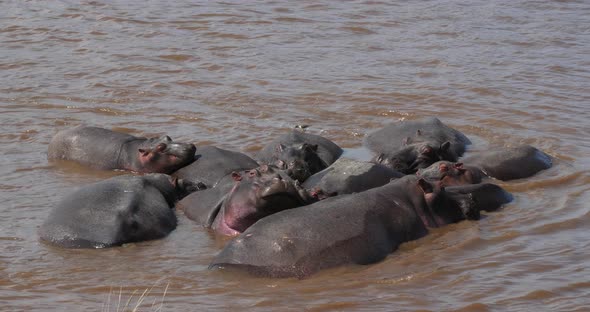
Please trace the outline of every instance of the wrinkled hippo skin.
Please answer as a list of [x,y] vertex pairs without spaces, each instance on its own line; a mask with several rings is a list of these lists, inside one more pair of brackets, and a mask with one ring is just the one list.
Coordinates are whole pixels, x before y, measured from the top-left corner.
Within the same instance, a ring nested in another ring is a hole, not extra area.
[[311,192],[309,193],[318,199],[324,199],[324,198],[338,195],[356,193],[387,184],[393,179],[400,178],[403,174],[383,165],[370,162],[354,160],[345,158],[340,158],[327,168],[309,177],[301,186]]
[[213,146],[201,146],[198,150],[195,156],[195,161],[171,174],[176,177],[194,182],[202,182],[209,188],[214,187],[224,177],[230,174],[234,171],[239,171],[252,169],[259,166],[257,162],[248,156],[242,153],[223,149]]
[[214,188],[191,194],[178,203],[177,207],[183,210],[187,217],[206,227],[210,228],[217,234],[232,236],[239,234],[260,219],[277,212],[305,205],[314,200],[300,187],[298,182],[292,179],[283,171],[271,166],[264,165],[257,168],[239,173],[235,171],[229,178],[225,178]]
[[478,219],[480,210],[491,210],[498,209],[499,205],[491,206],[486,202],[477,198],[478,194],[475,187],[468,192],[462,193],[455,191],[451,193],[437,183],[433,184],[410,174],[382,186],[358,193],[333,197],[302,207],[277,213],[260,220],[227,244],[211,263],[210,268],[232,268],[241,269],[254,274],[273,277],[305,277],[322,269],[347,264],[368,264],[383,260],[390,253],[396,250],[401,243],[417,239],[426,235],[429,227],[437,227],[467,219]]
[[506,148],[496,148],[489,152],[484,152],[470,156],[461,162],[456,163],[445,161],[440,161],[427,168],[419,170],[416,174],[419,176],[429,180],[442,180],[444,185],[455,185],[477,183],[481,182],[482,178],[487,176],[504,181],[529,177],[552,166],[552,161],[550,156],[530,145],[521,145],[521,146]]
[[477,154],[470,155],[462,160],[463,163],[478,167],[488,176],[504,181],[525,178],[532,176],[541,171],[552,167],[552,158],[545,153],[530,145],[520,145],[515,147],[501,148],[494,148],[490,151]]
[[462,133],[445,125],[438,118],[428,118],[416,121],[403,121],[391,124],[368,135],[364,141],[365,146],[376,155],[374,161],[388,166],[405,174],[415,173],[418,169],[427,167],[439,160],[457,161],[458,157],[462,156],[465,151],[466,145],[471,144],[470,140]]
[[293,130],[289,133],[281,136],[270,143],[261,150],[255,157],[260,164],[268,164],[276,166],[280,169],[286,170],[291,177],[301,182],[305,181],[308,177],[326,168],[339,158],[343,151],[340,147],[333,142],[321,136],[307,133],[296,130]]
[[171,173],[193,161],[196,148],[193,144],[173,142],[167,135],[160,138],[142,138],[101,128],[79,126],[74,128],[61,131],[54,136],[49,145],[48,160],[68,160],[98,169],[106,170],[113,169],[129,170],[141,173]]
[[175,214],[171,208],[177,200],[189,193],[196,190],[197,186],[191,183],[176,179],[164,174],[150,174],[143,176],[119,176],[82,187],[68,195],[55,206],[44,223],[40,228],[39,232],[41,239],[57,246],[68,248],[99,248],[115,246],[127,243],[158,239],[166,236],[176,227],[177,221]]

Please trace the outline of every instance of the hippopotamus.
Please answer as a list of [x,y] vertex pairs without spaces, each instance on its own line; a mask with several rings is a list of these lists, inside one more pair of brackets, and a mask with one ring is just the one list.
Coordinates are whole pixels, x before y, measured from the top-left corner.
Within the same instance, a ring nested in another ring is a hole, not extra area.
[[348,264],[368,264],[381,261],[401,244],[427,235],[429,229],[468,219],[479,220],[481,210],[492,211],[511,200],[511,196],[500,187],[492,184],[483,184],[466,186],[457,186],[455,191],[446,189],[438,183],[432,183],[412,175],[408,175],[382,186],[358,193],[331,197],[300,208],[282,211],[261,219],[227,244],[211,263],[209,268],[232,268],[244,270],[252,274],[274,277],[305,277],[322,269]]
[[77,126],[73,128],[58,132],[51,140],[48,150],[48,160],[70,160],[84,165],[103,170],[118,169],[134,171],[140,173],[171,173],[193,161],[196,148],[194,144],[174,142],[170,137],[166,136],[158,138],[144,138],[96,127]]
[[158,239],[164,237],[176,228],[177,220],[172,208],[175,202],[189,193],[198,189],[198,185],[162,174],[150,174],[142,176],[119,176],[84,186],[63,198],[50,213],[47,219],[40,228],[39,233],[42,240],[61,247],[70,248],[100,248],[116,246],[127,243]]
[[249,170],[260,166],[257,162],[245,154],[239,152],[223,149],[213,146],[200,146],[195,156],[195,161],[171,174],[176,177],[194,182],[200,182],[204,184],[209,188],[216,186],[221,179],[235,171]]
[[440,160],[457,161],[464,153],[467,145],[471,144],[470,140],[460,132],[443,124],[439,119],[433,117],[415,121],[403,121],[391,124],[367,135],[364,141],[365,146],[375,155],[373,161],[386,165],[405,174],[412,174],[421,168],[425,168]]
[[492,151],[484,152],[470,156],[459,162],[440,161],[427,168],[418,170],[417,175],[426,179],[437,180],[442,180],[444,185],[451,185],[481,183],[483,177],[490,177],[504,181],[529,177],[552,166],[552,161],[551,157],[538,149],[529,145],[520,145],[515,147],[501,148],[494,148]]
[[257,153],[255,157],[260,164],[268,164],[276,166],[280,169],[286,170],[291,177],[301,182],[305,181],[308,177],[324,169],[330,165],[341,156],[343,151],[340,147],[330,140],[321,136],[307,133],[297,130],[292,131],[274,140]]
[[257,168],[240,172],[235,172],[223,179],[216,187],[191,194],[177,204],[177,208],[184,211],[186,216],[207,228],[211,228],[215,233],[228,236],[234,236],[244,231],[258,220],[282,210],[299,207],[314,201],[312,197],[282,170],[272,166],[263,165]]
[[391,179],[401,178],[403,174],[383,165],[365,161],[356,160],[345,158],[338,158],[332,165],[308,178],[301,186],[308,190],[310,194],[318,199],[322,199],[333,196],[360,192],[389,183]]

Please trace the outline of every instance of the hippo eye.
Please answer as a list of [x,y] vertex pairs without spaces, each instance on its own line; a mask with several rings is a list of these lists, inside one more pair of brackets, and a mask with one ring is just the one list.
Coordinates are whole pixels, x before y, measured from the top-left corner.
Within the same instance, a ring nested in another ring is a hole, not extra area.
[[285,162],[281,160],[280,159],[277,163],[277,167],[281,168],[282,169],[287,169],[287,166]]
[[160,152],[163,152],[165,149],[166,151],[167,145],[164,143],[159,143],[156,147],[155,149]]
[[172,139],[168,136],[166,135],[165,137],[166,141],[172,141]]

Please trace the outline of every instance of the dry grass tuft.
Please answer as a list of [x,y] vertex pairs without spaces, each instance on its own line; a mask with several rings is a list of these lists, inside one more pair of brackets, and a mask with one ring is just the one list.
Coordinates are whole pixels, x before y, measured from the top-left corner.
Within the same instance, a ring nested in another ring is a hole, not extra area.
[[[144,311],[161,312],[164,304],[164,300],[167,293],[169,286],[169,282],[165,288],[159,304],[156,302],[158,298],[154,298],[154,300],[150,306],[146,306],[144,303],[145,300],[150,294],[156,285],[145,289],[141,295],[136,299],[135,298],[138,292],[138,288],[134,290],[127,300],[124,306],[121,306],[123,294],[123,289],[121,285],[118,294],[118,298],[116,308],[113,312],[137,312]],[[112,306],[111,298],[113,294],[112,286],[102,309],[103,312],[111,312],[111,304]],[[132,304],[133,300],[136,303]]]

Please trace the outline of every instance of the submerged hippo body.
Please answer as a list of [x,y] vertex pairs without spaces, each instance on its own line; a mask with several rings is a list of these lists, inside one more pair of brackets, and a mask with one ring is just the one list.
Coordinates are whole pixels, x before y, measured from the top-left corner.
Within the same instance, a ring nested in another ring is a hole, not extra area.
[[[405,176],[386,185],[355,194],[342,195],[326,199],[304,207],[280,212],[260,220],[226,245],[211,263],[210,268],[235,268],[245,270],[253,274],[275,277],[304,277],[325,268],[346,264],[370,264],[381,260],[398,248],[401,243],[420,238],[428,233],[428,227],[436,227],[466,219],[478,219],[480,210],[493,210],[499,208],[496,201],[494,206],[473,196],[477,188],[466,193],[448,192],[438,184],[433,184],[413,176]],[[497,186],[489,191],[506,193]]]
[[296,130],[293,130],[289,133],[281,136],[270,143],[261,150],[255,157],[260,164],[268,164],[276,166],[281,169],[286,170],[291,177],[302,182],[310,176],[326,168],[339,158],[343,152],[341,148],[333,142],[321,136],[307,133]]
[[424,169],[420,169],[416,174],[428,180],[441,180],[444,185],[454,185],[480,183],[483,177],[490,177],[505,181],[529,177],[552,166],[552,160],[550,156],[535,148],[529,145],[521,145],[521,146],[506,148],[497,148],[490,152],[484,152],[470,156],[459,163],[455,163],[446,161],[440,161]]
[[49,145],[48,160],[70,160],[91,167],[104,170],[117,169],[129,170],[142,173],[171,173],[193,161],[196,148],[193,144],[173,142],[167,135],[160,138],[142,138],[101,128],[79,126],[74,128],[61,131],[54,136]]
[[120,176],[85,186],[66,196],[50,213],[48,218],[40,228],[39,233],[42,240],[65,248],[98,248],[116,246],[126,243],[150,240],[164,237],[175,229],[177,222],[175,214],[171,208],[176,200],[195,190],[196,186],[191,183],[176,179],[164,174],[151,174],[143,176]]
[[327,168],[309,177],[301,186],[308,190],[312,194],[320,199],[331,196],[361,192],[369,189],[387,184],[393,179],[399,178],[404,175],[384,165],[344,158],[340,158]]
[[171,174],[176,177],[194,182],[202,182],[209,188],[214,187],[224,177],[231,174],[234,171],[239,171],[252,169],[258,167],[258,163],[248,156],[242,153],[223,149],[213,146],[204,146],[199,148],[195,156],[195,161]]
[[298,182],[293,180],[283,171],[266,165],[240,173],[235,172],[230,176],[223,179],[216,187],[191,194],[178,203],[177,207],[183,210],[186,216],[207,228],[211,229],[219,234],[232,236],[240,233],[258,220],[262,218],[282,210],[294,208],[308,204],[313,200],[304,189],[300,187]]
[[381,163],[401,172],[407,174],[415,173],[418,169],[427,167],[437,161],[442,160],[456,161],[465,151],[466,145],[471,144],[470,140],[462,133],[445,125],[438,118],[428,118],[417,121],[403,121],[391,124],[368,135],[364,141],[365,146],[375,155],[374,161]]
[[497,179],[505,181],[529,177],[552,166],[552,160],[550,156],[534,147],[529,145],[520,145],[515,147],[501,148],[492,149],[492,151],[484,152],[478,154],[470,155],[461,161],[464,163],[479,167],[486,175]]

